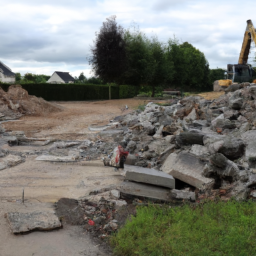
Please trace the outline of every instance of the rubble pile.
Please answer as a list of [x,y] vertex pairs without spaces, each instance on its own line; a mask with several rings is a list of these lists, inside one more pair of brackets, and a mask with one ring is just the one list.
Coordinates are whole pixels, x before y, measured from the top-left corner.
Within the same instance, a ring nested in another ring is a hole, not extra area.
[[6,93],[1,87],[0,90],[0,116],[1,120],[6,120],[18,118],[24,115],[38,115],[47,114],[52,112],[61,111],[62,109],[61,107],[55,104],[47,102],[44,99],[29,95],[27,91],[23,89],[20,85],[11,85]]
[[[167,107],[152,103],[147,104],[144,111],[137,111],[124,116],[117,117],[114,121],[120,123],[119,128],[100,132],[103,136],[107,131],[114,140],[130,153],[126,163],[145,168],[155,168],[173,176],[178,183],[183,182],[183,188],[187,185],[192,186],[195,190],[199,199],[210,197],[219,196],[224,200],[234,197],[238,199],[245,199],[249,197],[254,197],[256,184],[256,97],[256,84],[244,83],[232,85],[225,90],[226,94],[210,102],[199,96],[194,96],[173,100]],[[182,186],[177,185],[176,189],[181,189]]]

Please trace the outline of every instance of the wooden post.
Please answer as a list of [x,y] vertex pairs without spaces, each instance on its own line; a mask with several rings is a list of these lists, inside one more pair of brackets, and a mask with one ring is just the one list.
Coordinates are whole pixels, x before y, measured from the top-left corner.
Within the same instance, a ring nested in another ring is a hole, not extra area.
[[109,100],[111,100],[111,85],[109,85]]

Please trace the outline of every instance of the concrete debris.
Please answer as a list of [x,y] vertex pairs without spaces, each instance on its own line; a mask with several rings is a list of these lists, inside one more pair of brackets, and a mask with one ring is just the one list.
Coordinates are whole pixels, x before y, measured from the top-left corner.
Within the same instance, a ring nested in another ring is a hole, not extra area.
[[213,182],[213,179],[207,178],[203,176],[203,172],[205,165],[206,164],[197,157],[196,156],[186,152],[183,151],[178,154],[174,153],[170,154],[161,168],[162,171],[171,175],[175,178],[180,180],[197,188],[201,188],[202,187]]
[[126,172],[125,178],[128,180],[133,181],[145,183],[169,188],[175,188],[175,182],[174,178],[170,175],[160,171],[154,169],[144,168],[136,166],[126,166],[126,164],[124,169]]
[[56,215],[52,212],[42,212],[36,211],[34,212],[23,213],[21,212],[11,212],[7,213],[7,219],[9,223],[11,229],[14,234],[22,233],[31,231],[36,230],[47,231],[62,227],[61,223]]
[[60,156],[44,155],[40,155],[42,156],[38,156],[35,160],[39,161],[43,161],[58,162],[73,162],[77,160],[77,157],[71,156]]
[[196,201],[194,200],[196,199],[195,192],[185,191],[187,190],[181,190],[173,189],[171,192],[171,197],[175,199],[186,200]]
[[123,182],[120,187],[120,192],[126,194],[143,197],[155,199],[163,201],[171,201],[170,189],[160,187],[146,184],[139,183],[127,181],[125,182]]

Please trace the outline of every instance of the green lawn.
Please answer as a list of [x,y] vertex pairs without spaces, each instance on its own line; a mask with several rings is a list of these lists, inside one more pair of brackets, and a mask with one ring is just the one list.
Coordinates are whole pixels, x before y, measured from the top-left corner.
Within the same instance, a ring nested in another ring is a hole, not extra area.
[[192,256],[216,256],[224,255],[237,256],[235,255],[243,256],[256,255],[256,204],[253,202],[238,202],[234,201],[224,202],[206,202],[197,206],[185,205],[181,207],[174,207],[170,208],[167,206],[161,207],[152,205],[148,207],[139,207],[137,210],[137,215],[127,222],[123,228],[111,238],[111,244],[114,248],[115,255],[130,256],[130,255],[151,256],[177,255]]

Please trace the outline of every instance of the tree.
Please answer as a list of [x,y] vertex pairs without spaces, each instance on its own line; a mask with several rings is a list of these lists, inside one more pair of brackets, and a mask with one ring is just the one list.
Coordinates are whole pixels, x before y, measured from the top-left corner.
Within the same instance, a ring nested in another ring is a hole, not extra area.
[[80,74],[78,78],[79,82],[84,83],[87,81],[87,80],[83,72],[81,73]]
[[210,71],[209,80],[211,81],[209,81],[211,85],[212,85],[214,81],[218,80],[225,79],[225,72],[227,72],[223,69],[217,67],[216,69],[211,69]]
[[124,36],[124,29],[119,25],[118,27],[116,20],[116,16],[112,16],[108,18],[107,17],[107,21],[103,23],[99,33],[96,33],[95,45],[91,49],[92,55],[89,59],[89,64],[92,65],[92,68],[96,76],[103,80],[105,82],[115,82],[118,84],[122,81],[122,77],[126,69],[126,56]]
[[22,77],[21,79],[21,74],[19,73],[15,73],[15,78],[16,82],[17,82],[21,81]]

